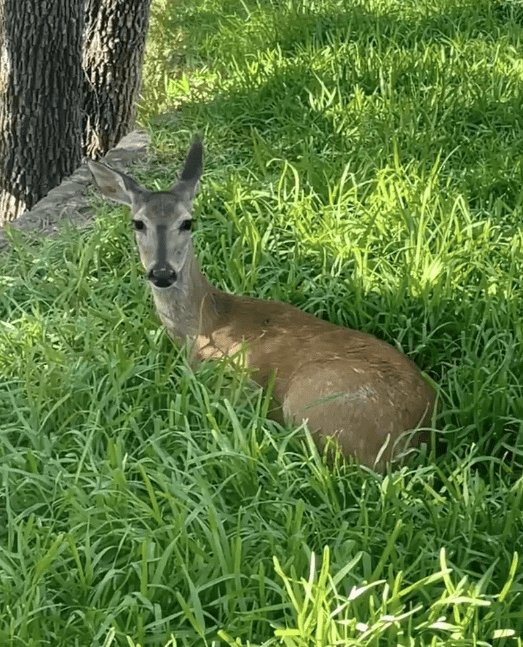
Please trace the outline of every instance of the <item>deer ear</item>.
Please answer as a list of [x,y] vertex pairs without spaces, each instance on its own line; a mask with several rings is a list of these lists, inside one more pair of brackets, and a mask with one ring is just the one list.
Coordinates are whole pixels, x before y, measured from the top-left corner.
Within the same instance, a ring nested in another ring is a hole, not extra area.
[[191,201],[194,197],[196,193],[199,181],[203,168],[203,142],[197,137],[191,147],[187,155],[184,166],[177,183],[172,189],[172,192],[182,196],[186,201]]
[[101,163],[90,160],[87,163],[96,185],[102,194],[111,199],[117,202],[131,206],[138,195],[143,192],[140,186],[132,178]]

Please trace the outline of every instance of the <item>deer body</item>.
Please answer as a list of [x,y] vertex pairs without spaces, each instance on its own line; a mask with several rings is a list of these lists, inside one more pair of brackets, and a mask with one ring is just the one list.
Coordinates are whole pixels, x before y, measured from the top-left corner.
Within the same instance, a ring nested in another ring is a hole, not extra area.
[[218,359],[243,351],[243,358],[255,381],[265,388],[273,375],[273,396],[280,406],[280,418],[300,424],[304,419],[321,449],[329,437],[334,437],[344,455],[355,455],[363,464],[379,468],[411,444],[416,446],[421,438],[420,431],[406,437],[405,432],[428,424],[434,405],[434,393],[411,360],[388,344],[368,334],[330,324],[287,304],[231,295],[212,287],[201,273],[194,254],[189,230],[190,208],[202,168],[203,148],[198,141],[191,149],[180,179],[171,192],[152,193],[140,188],[131,178],[105,166],[91,162],[90,167],[98,186],[105,195],[131,206],[141,259],[149,278],[157,311],[169,334],[176,340],[189,340],[198,359]]

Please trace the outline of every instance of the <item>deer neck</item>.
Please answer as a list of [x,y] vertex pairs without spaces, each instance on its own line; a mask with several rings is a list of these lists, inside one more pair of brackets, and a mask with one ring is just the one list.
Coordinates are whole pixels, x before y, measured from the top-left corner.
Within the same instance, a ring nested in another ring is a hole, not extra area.
[[191,248],[177,284],[167,289],[159,289],[152,286],[153,296],[158,313],[164,325],[172,337],[181,340],[188,338],[196,338],[202,335],[208,335],[213,331],[221,309],[221,302],[226,295],[212,286],[202,274]]

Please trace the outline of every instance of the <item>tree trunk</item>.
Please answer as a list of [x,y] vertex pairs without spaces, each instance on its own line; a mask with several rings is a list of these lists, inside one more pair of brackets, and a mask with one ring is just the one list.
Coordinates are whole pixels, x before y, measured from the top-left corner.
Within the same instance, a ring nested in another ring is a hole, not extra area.
[[33,205],[79,166],[83,149],[90,158],[103,155],[134,127],[135,103],[140,87],[143,57],[151,0],[0,0],[0,223],[14,219]]
[[80,162],[82,149],[81,102],[82,83],[81,52],[84,0],[0,0],[0,222],[12,220],[28,209],[66,176],[73,172]]
[[86,0],[86,28],[84,44],[83,63],[85,80],[84,93],[84,154],[89,157],[96,158],[103,155],[134,127],[135,113],[135,103],[140,90],[142,63],[149,17],[149,8],[151,0]]

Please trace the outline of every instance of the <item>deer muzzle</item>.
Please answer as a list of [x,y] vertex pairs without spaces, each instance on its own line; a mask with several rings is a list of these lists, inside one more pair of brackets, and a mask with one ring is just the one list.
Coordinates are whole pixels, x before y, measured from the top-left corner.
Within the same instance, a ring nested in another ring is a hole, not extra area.
[[157,288],[169,288],[177,281],[177,273],[174,269],[167,265],[162,266],[155,266],[149,271],[148,276],[149,281]]

